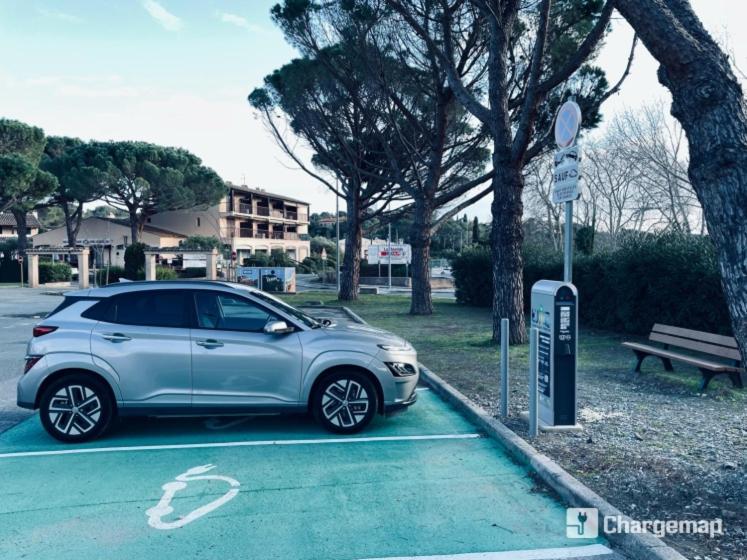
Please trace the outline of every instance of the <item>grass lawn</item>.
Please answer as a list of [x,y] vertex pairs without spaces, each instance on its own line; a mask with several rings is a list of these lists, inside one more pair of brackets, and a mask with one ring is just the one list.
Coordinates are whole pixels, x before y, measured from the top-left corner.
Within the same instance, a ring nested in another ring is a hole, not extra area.
[[[400,335],[410,341],[418,351],[420,361],[469,396],[481,395],[479,400],[484,402],[486,396],[497,399],[499,382],[499,345],[491,340],[492,330],[491,310],[460,305],[450,300],[434,300],[434,314],[430,316],[409,316],[409,297],[401,295],[362,295],[357,302],[346,302],[345,305],[370,323]],[[627,380],[635,379],[629,373],[634,361],[631,352],[621,347],[620,343],[625,340],[645,340],[638,337],[582,328],[579,340],[578,370],[580,374],[611,369]],[[657,380],[688,391],[697,391],[701,378],[696,369],[678,365],[674,373],[666,373],[655,359],[649,358],[643,367],[644,371],[654,372]],[[292,304],[301,305],[310,302],[322,302],[327,305],[341,305],[335,294],[327,292],[305,292],[295,295],[284,295],[283,299]],[[709,388],[709,397],[744,400],[746,392],[733,390],[725,375],[713,380]],[[525,378],[528,367],[528,344],[510,347],[511,371]]]
[[[705,396],[697,393],[701,377],[696,369],[675,363],[675,371],[667,374],[658,360],[648,357],[640,374],[632,374],[633,354],[619,344],[625,340],[643,340],[639,337],[581,328],[579,343],[577,388],[579,416],[583,432],[542,434],[530,443],[626,513],[637,519],[723,518],[727,534],[719,539],[682,535],[665,539],[688,557],[747,558],[741,554],[747,549],[747,426],[746,391],[734,390],[726,375],[713,379]],[[408,296],[362,295],[359,301],[345,305],[373,325],[392,331],[409,340],[417,349],[420,361],[489,412],[497,416],[499,391],[499,346],[491,341],[491,310],[458,305],[455,301],[435,300],[433,316],[410,316]],[[510,348],[510,416],[503,422],[522,437],[527,437],[527,426],[518,414],[527,408],[528,344]],[[291,304],[301,305],[319,301],[329,305],[339,305],[335,293],[313,292],[282,296]]]

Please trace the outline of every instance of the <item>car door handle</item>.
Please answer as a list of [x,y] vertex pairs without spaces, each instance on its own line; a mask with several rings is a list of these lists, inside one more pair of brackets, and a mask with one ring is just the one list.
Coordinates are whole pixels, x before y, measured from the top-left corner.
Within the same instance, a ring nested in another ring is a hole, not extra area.
[[197,346],[198,345],[209,349],[213,348],[222,347],[225,345],[223,343],[214,339],[208,339],[204,340],[200,340],[196,341]]
[[121,342],[133,340],[130,337],[121,333],[112,333],[110,334],[104,334],[100,335],[106,340],[113,342]]

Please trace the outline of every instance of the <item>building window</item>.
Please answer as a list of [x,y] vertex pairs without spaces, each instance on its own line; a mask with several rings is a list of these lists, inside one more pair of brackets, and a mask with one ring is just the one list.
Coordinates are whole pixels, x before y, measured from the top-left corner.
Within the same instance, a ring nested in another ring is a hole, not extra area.
[[200,217],[197,217],[197,227],[200,227],[201,225],[201,221]]

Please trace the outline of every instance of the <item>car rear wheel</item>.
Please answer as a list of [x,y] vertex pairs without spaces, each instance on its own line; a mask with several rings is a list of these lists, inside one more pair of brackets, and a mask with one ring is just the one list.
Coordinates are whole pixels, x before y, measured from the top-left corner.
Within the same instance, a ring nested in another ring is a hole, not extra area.
[[114,404],[106,387],[99,381],[84,374],[72,374],[54,381],[47,387],[40,401],[40,416],[42,424],[49,434],[60,441],[74,443],[92,440],[105,432],[111,422],[114,412]]
[[378,402],[376,390],[372,381],[366,376],[357,371],[335,373],[323,379],[316,391],[312,405],[312,411],[316,419],[329,431],[348,434],[358,432],[370,423],[376,413]]

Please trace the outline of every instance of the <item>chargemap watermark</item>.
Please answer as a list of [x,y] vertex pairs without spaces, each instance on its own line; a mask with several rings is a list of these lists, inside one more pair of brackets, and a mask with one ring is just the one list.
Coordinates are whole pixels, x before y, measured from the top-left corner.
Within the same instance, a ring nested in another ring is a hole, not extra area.
[[593,539],[599,537],[600,527],[604,534],[614,534],[621,533],[634,534],[649,533],[661,538],[668,535],[679,534],[697,534],[708,535],[710,539],[723,534],[723,519],[677,520],[636,520],[621,516],[604,516],[601,520],[601,524],[598,510],[594,508],[568,508],[566,515],[566,533],[568,538],[581,539]]

